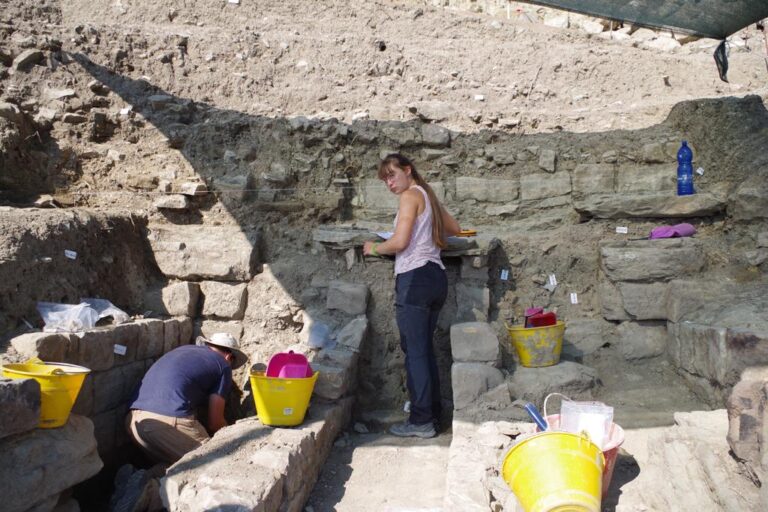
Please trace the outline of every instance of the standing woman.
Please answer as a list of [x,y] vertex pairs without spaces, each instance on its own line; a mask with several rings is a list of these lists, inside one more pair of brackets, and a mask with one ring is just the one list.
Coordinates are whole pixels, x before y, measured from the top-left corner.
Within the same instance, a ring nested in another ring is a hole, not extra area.
[[441,405],[438,370],[432,343],[439,313],[446,299],[447,291],[447,279],[440,255],[440,250],[446,247],[446,236],[458,234],[460,230],[459,224],[440,203],[431,188],[417,172],[412,162],[401,154],[390,154],[379,164],[378,177],[385,182],[390,191],[400,197],[393,236],[384,242],[365,242],[364,255],[395,255],[396,293],[396,319],[401,339],[401,347],[405,355],[405,362],[411,407],[408,421],[392,426],[389,433],[404,437],[411,436],[427,438],[436,436],[436,422],[440,419]]

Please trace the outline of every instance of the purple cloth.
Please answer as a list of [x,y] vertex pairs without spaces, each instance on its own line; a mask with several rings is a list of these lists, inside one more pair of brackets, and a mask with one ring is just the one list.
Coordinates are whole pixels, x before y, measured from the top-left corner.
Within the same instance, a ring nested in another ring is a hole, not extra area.
[[680,237],[686,237],[691,236],[696,233],[696,229],[693,225],[686,223],[682,223],[672,226],[660,226],[653,229],[649,235],[649,239],[669,238]]

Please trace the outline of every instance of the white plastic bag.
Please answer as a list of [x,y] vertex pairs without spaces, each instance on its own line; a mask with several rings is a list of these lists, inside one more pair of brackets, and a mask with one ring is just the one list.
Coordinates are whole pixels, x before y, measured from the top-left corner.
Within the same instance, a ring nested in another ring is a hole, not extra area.
[[43,329],[44,332],[74,332],[86,330],[94,327],[99,318],[99,313],[86,303],[81,303],[77,305],[73,305],[43,302],[37,302],[37,309],[43,319],[45,325]]
[[130,320],[130,316],[115,306],[109,301],[105,299],[91,298],[81,298],[81,303],[85,303],[97,312],[99,319],[112,316],[115,324],[119,324],[124,323]]

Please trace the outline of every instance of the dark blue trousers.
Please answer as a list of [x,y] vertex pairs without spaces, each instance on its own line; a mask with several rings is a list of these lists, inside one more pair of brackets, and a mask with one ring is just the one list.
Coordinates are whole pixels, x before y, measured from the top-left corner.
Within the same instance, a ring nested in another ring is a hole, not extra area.
[[431,261],[426,265],[398,275],[396,279],[396,320],[400,333],[401,347],[405,355],[405,362],[407,377],[407,385],[411,403],[409,422],[416,424],[424,424],[440,419],[441,407],[441,399],[438,370],[432,344],[439,314],[447,295],[447,278],[444,270]]

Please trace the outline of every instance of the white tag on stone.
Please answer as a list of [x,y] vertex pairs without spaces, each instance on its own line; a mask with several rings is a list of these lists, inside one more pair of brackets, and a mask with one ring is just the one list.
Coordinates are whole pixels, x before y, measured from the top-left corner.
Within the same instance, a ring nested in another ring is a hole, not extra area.
[[578,298],[577,293],[573,292],[571,293],[570,294],[570,300],[571,304],[578,304]]
[[696,173],[699,175],[703,175],[704,174],[704,170],[703,167],[700,167],[696,169]]
[[125,355],[127,351],[127,347],[123,345],[115,344],[114,347],[114,353],[120,355]]
[[555,274],[550,274],[548,278],[548,284],[552,286],[557,286],[557,280]]
[[624,226],[617,226],[615,230],[617,232],[615,233],[623,234],[627,234],[628,232],[628,227]]
[[509,270],[505,269],[502,269],[500,279],[504,281],[508,280],[509,276]]
[[77,257],[77,252],[70,250],[65,250],[64,253],[65,257],[69,259],[75,260]]

